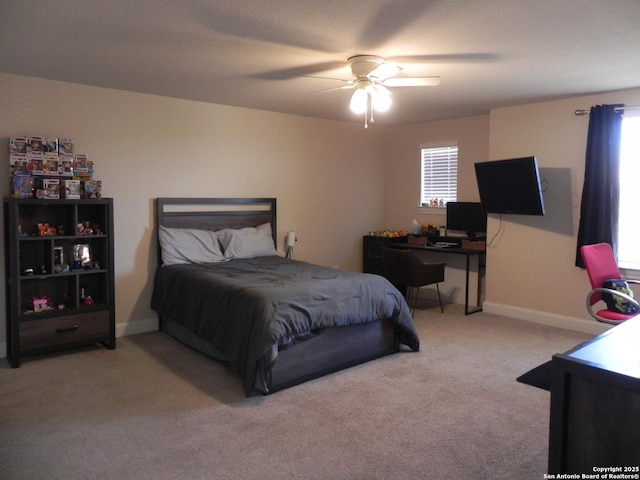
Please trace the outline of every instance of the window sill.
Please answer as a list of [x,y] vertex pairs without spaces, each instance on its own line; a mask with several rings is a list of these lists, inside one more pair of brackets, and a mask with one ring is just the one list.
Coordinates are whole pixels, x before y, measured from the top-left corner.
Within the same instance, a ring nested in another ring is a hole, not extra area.
[[446,215],[446,207],[434,207],[418,205],[417,208],[421,213],[435,214],[442,215]]
[[635,280],[640,280],[640,270],[632,268],[626,267],[620,267],[620,271],[622,276],[624,279]]

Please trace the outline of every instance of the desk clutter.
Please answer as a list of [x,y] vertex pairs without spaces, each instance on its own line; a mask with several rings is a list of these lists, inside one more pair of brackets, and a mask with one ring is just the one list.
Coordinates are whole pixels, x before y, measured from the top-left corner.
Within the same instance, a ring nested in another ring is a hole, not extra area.
[[474,250],[485,251],[486,249],[486,240],[475,240],[463,239],[461,244],[461,248]]
[[427,246],[429,242],[430,244],[430,237],[426,236],[416,235],[410,234],[412,235],[408,235],[407,239],[407,243],[411,244],[412,245],[416,245]]
[[395,243],[407,243],[411,245],[424,246],[440,248],[458,248],[481,251],[486,251],[486,240],[482,239],[478,239],[474,240],[462,237],[441,235],[439,231],[432,232],[432,235],[426,234],[415,234],[405,231],[386,229],[387,230],[370,231],[367,236]]
[[384,229],[386,230],[369,231],[368,236],[381,238],[394,239],[394,241],[403,242],[407,242],[407,237],[410,232],[406,231],[392,229]]
[[434,236],[427,236],[415,235],[409,234],[406,241],[409,245],[415,245],[439,248],[458,248],[482,251],[486,250],[486,240],[473,240],[460,237]]

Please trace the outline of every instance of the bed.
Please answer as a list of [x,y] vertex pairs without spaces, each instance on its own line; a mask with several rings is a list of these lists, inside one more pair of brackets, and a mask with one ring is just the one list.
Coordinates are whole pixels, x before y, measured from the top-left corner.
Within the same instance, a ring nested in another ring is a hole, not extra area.
[[269,394],[330,373],[404,350],[418,351],[420,344],[408,306],[399,291],[379,275],[347,272],[277,255],[276,198],[156,198],[156,236],[158,244],[158,267],[155,272],[151,306],[158,314],[161,330],[202,353],[228,364],[240,377],[246,395]]

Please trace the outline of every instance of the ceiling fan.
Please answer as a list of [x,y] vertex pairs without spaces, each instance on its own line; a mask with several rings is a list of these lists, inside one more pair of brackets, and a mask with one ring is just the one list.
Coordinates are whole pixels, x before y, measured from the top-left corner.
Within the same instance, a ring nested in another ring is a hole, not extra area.
[[391,105],[391,92],[388,88],[401,87],[414,87],[435,86],[439,85],[441,80],[439,76],[417,77],[395,77],[402,70],[400,66],[386,62],[382,57],[371,55],[354,55],[347,60],[354,78],[348,80],[334,79],[347,83],[342,86],[325,90],[321,92],[340,89],[355,89],[350,102],[350,109],[357,114],[365,114],[365,129],[369,123],[374,121],[373,111],[382,112],[387,111]]

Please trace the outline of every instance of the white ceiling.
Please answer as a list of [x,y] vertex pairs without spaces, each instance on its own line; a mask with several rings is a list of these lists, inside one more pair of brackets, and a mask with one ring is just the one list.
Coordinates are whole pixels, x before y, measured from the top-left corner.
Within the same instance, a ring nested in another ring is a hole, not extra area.
[[340,81],[312,78],[307,75],[350,79],[346,58],[356,54],[376,54],[393,60],[404,68],[400,76],[441,76],[442,84],[436,87],[393,88],[394,105],[389,112],[375,115],[377,124],[394,125],[481,114],[492,108],[640,86],[640,0],[88,0],[0,0],[0,71],[4,72],[151,94],[324,118],[364,122],[348,110],[350,90],[312,93],[341,85]]

